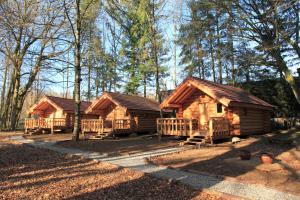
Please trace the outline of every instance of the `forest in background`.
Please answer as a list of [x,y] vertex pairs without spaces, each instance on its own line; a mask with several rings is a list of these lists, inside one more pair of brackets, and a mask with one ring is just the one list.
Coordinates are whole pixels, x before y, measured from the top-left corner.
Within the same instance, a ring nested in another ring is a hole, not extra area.
[[[278,106],[278,115],[289,116],[299,110],[300,96],[299,82],[296,81],[297,73],[293,74],[299,66],[300,51],[299,42],[299,0],[279,0],[263,1],[255,0],[230,0],[226,1],[192,0],[187,1],[179,0],[68,0],[59,1],[47,0],[43,1],[33,0],[0,0],[0,7],[0,84],[0,125],[2,129],[15,129],[25,106],[37,101],[42,94],[49,93],[75,99],[77,111],[81,100],[92,100],[104,91],[115,91],[152,97],[161,102],[163,92],[177,86],[185,76],[194,76],[219,83],[241,86],[256,95]],[[81,118],[77,115],[76,122]]]

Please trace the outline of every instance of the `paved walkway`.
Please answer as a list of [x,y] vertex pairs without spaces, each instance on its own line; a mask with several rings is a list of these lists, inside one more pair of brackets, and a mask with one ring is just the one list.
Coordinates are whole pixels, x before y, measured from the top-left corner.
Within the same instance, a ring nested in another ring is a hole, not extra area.
[[248,199],[263,200],[300,200],[300,197],[273,189],[251,184],[247,184],[225,180],[224,180],[210,176],[196,174],[178,170],[149,164],[144,160],[150,156],[161,155],[182,150],[179,148],[170,148],[161,150],[149,151],[132,155],[124,156],[110,157],[106,154],[102,154],[95,152],[82,151],[82,150],[66,148],[54,146],[55,142],[38,142],[31,140],[25,139],[19,136],[17,137],[12,137],[11,139],[37,147],[44,148],[61,153],[66,153],[76,155],[95,160],[110,163],[124,167],[128,167],[140,171],[151,174],[157,177],[176,180],[188,185],[195,189],[203,189],[203,188],[220,192]]

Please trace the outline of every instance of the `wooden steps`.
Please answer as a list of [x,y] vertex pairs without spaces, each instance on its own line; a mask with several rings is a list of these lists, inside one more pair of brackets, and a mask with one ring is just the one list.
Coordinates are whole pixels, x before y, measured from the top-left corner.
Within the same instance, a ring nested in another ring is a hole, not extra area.
[[28,130],[23,134],[28,135],[35,135],[42,134],[43,133],[43,129],[41,128],[38,128],[34,129],[30,129]]
[[199,147],[204,146],[205,144],[210,142],[210,140],[208,136],[206,135],[208,135],[208,131],[206,130],[200,130],[198,131],[192,135],[187,138],[188,139],[181,144],[184,145],[193,145]]

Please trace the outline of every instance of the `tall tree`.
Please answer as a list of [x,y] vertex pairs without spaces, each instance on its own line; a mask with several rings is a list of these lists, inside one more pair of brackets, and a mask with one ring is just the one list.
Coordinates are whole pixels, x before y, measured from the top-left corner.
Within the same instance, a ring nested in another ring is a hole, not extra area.
[[59,2],[30,0],[25,0],[21,1],[2,1],[0,5],[0,52],[8,58],[13,67],[7,92],[7,96],[5,104],[6,106],[0,114],[2,122],[0,123],[3,128],[7,128],[12,130],[16,129],[17,124],[27,92],[31,87],[38,73],[41,69],[46,60],[49,60],[61,54],[66,49],[60,44],[55,42],[61,33],[61,29],[64,23],[63,17],[61,13],[62,8]]
[[94,3],[98,3],[94,0],[89,0],[85,2],[81,1],[82,0],[68,1],[64,0],[64,9],[66,17],[67,17],[73,38],[74,50],[74,91],[75,109],[75,115],[73,135],[73,140],[78,142],[80,131],[81,112],[80,106],[81,108],[81,83],[82,79],[81,74],[81,56],[82,52],[81,51],[82,43],[81,38],[82,40],[82,28],[84,21],[86,15],[91,7],[95,5]]

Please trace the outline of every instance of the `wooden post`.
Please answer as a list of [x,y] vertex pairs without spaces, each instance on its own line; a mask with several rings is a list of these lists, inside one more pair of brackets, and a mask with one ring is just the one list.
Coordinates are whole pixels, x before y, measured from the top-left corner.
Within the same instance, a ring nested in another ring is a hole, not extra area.
[[157,119],[157,126],[158,138],[158,142],[161,142],[161,134],[162,134],[160,129],[159,128],[159,123],[160,119]]
[[52,117],[51,124],[51,134],[54,134],[54,119]]
[[213,135],[214,131],[213,126],[213,120],[211,117],[209,120],[209,134],[211,142],[212,145],[213,143]]
[[189,124],[189,129],[190,127],[189,133],[191,137],[192,134],[192,119],[190,119]]

